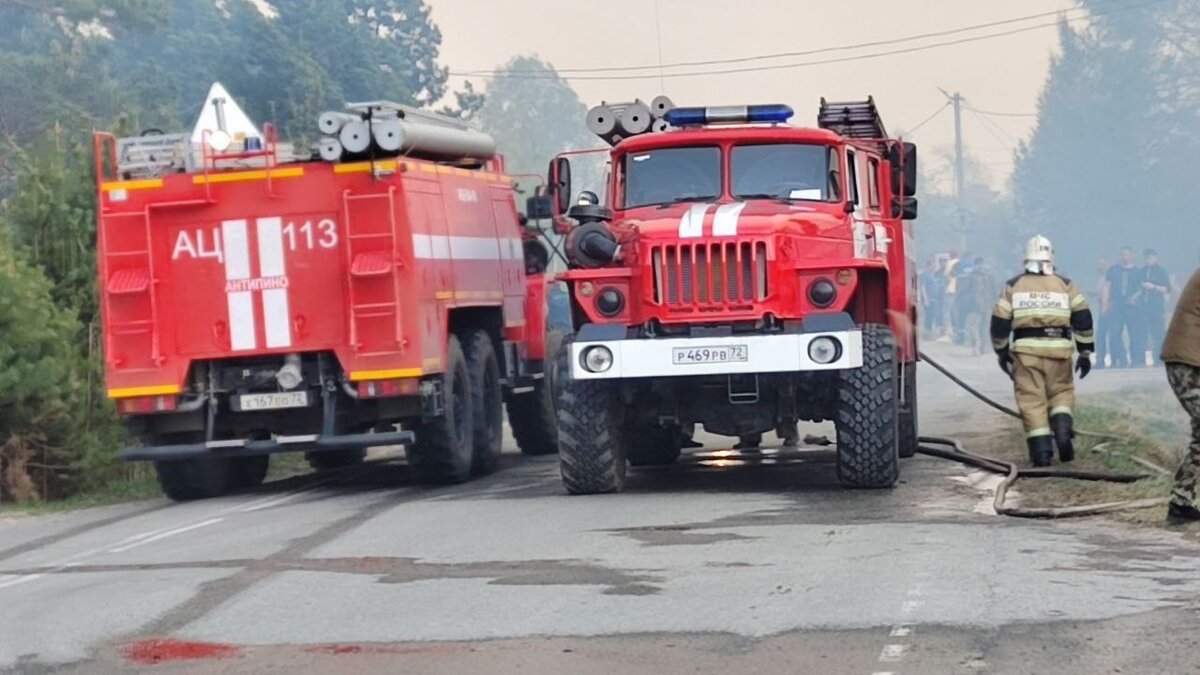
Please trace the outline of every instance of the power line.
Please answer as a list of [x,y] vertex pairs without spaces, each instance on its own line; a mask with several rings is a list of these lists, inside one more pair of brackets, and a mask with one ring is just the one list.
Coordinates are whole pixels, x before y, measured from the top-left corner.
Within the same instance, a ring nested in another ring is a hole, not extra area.
[[[1086,11],[1081,6],[1067,9],[1038,13],[939,31],[916,34],[895,38],[805,50],[697,61],[689,61],[666,64],[651,64],[620,66],[560,68],[555,69],[559,74],[578,73],[597,73],[613,71],[640,71],[721,65],[726,65],[781,58],[808,56],[827,53],[893,45],[930,38],[941,37],[1028,21],[1080,11]],[[491,69],[476,69],[457,71],[451,74],[489,74]],[[538,74],[536,70],[523,69],[509,72],[516,74]],[[1120,0],[1108,0],[1108,4]]]
[[918,124],[911,129],[907,130],[907,134],[911,135],[916,133],[921,128],[940,115],[944,110],[950,106],[950,102],[947,102]]
[[[1002,145],[1008,148],[1011,152],[1017,140],[1006,131],[987,118],[980,114],[972,108],[965,106],[968,111],[972,113],[982,124],[986,131]],[[1009,141],[1004,140],[1001,135],[1007,137]]]
[[1025,113],[988,111],[968,106],[968,108],[977,113],[988,116],[1005,117],[1023,118],[1032,117],[1038,117],[1038,113]]
[[[901,49],[811,61],[680,73],[628,75],[588,75],[574,76],[567,78],[576,81],[628,81],[652,79],[693,77],[784,70],[872,59],[976,42],[1019,34],[1057,25],[1060,21],[1056,20],[993,33],[938,42]],[[450,76],[466,78],[495,79],[557,79],[561,73],[580,72],[599,72],[619,69],[613,68],[593,69],[556,69],[549,73],[533,71],[449,71]],[[1097,12],[1081,16],[1061,19],[1069,24],[1157,3],[1164,0],[1146,0],[1139,3],[1118,7],[1106,12]],[[743,58],[739,61],[777,58],[805,53],[797,52],[790,54],[785,53]],[[851,46],[813,50],[812,53],[854,49],[860,46]],[[623,70],[659,69],[658,65],[627,67]],[[685,65],[675,63],[671,67]],[[694,62],[698,65],[705,62]]]

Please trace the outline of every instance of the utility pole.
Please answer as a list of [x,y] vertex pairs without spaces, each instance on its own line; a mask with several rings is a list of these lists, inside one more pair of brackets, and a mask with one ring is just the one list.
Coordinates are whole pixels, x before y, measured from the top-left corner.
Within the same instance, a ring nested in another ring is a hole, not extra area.
[[957,228],[960,234],[960,246],[965,248],[966,216],[966,210],[964,204],[964,192],[965,174],[963,141],[961,117],[963,98],[957,91],[952,94],[942,89],[938,88],[953,106],[954,118],[955,145],[954,152],[954,171],[955,179],[954,188],[957,216]]

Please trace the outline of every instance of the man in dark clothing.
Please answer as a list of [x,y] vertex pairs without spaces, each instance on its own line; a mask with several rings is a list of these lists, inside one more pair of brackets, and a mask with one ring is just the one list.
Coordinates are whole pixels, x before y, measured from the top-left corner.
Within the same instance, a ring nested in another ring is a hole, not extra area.
[[1125,246],[1120,249],[1119,263],[1109,268],[1105,279],[1102,312],[1109,325],[1108,337],[1113,367],[1127,367],[1130,363],[1130,357],[1125,345],[1126,332],[1133,342],[1138,342],[1134,330],[1137,297],[1140,286],[1139,268],[1133,262],[1134,253],[1131,247]]
[[1178,524],[1200,521],[1200,511],[1195,504],[1197,481],[1200,476],[1200,270],[1196,270],[1181,293],[1161,350],[1161,359],[1166,365],[1168,380],[1180,403],[1191,419],[1191,441],[1176,474],[1168,512],[1168,522]]
[[1111,266],[1105,257],[1101,257],[1097,263],[1097,279],[1096,284],[1087,294],[1090,305],[1094,306],[1097,310],[1095,325],[1096,349],[1094,368],[1106,368],[1106,358],[1110,352],[1109,345],[1109,328],[1107,318],[1101,313],[1105,304],[1104,299],[1107,273]]
[[942,296],[944,292],[944,284],[940,264],[936,258],[929,261],[925,270],[919,274],[919,289],[923,332],[926,339],[936,339],[941,334]]
[[1131,331],[1131,350],[1134,366],[1143,366],[1145,362],[1145,354],[1146,350],[1155,348],[1163,342],[1167,295],[1172,287],[1169,273],[1158,261],[1156,250],[1146,249],[1144,256],[1145,263],[1140,269],[1140,282],[1138,301],[1139,316],[1131,325],[1131,330],[1136,331],[1137,338],[1135,342]]

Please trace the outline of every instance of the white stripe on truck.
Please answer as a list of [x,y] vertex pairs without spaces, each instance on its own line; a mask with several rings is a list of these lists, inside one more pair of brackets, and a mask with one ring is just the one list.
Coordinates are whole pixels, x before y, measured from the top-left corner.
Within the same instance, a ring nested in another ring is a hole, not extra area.
[[[276,217],[257,219],[257,236],[259,263],[259,276],[265,279],[281,279],[287,276],[281,218]],[[290,326],[289,292],[286,286],[282,288],[271,288],[263,291],[262,298],[266,348],[280,348],[292,346]]]
[[[224,255],[224,266],[227,281],[247,280],[251,278],[247,224],[246,220],[231,220],[222,222],[222,236]],[[231,346],[234,351],[254,350],[257,345],[252,291],[236,291],[227,293],[227,300]]]

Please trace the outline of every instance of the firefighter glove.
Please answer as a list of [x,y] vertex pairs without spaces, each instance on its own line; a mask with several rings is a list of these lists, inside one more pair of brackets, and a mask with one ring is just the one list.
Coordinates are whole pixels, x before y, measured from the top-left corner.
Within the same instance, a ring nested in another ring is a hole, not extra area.
[[997,350],[998,364],[1002,371],[1011,378],[1013,377],[1013,362],[1010,350],[1009,349]]
[[1080,380],[1084,379],[1090,372],[1092,365],[1089,353],[1081,353],[1076,360],[1075,369],[1078,374]]

